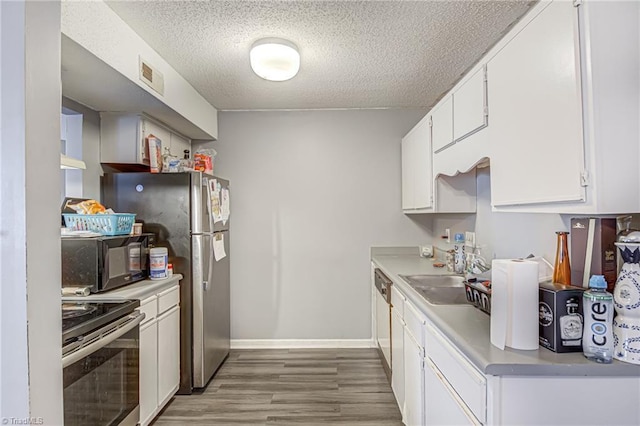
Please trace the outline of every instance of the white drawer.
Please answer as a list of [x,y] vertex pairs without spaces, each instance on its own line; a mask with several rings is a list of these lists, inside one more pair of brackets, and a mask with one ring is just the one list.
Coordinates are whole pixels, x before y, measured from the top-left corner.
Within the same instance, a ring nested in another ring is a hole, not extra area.
[[424,315],[408,300],[404,304],[404,319],[408,330],[414,338],[419,345],[423,348],[425,347],[424,336],[424,326],[426,323],[426,319]]
[[486,380],[483,374],[482,374],[466,360],[462,354],[446,340],[444,336],[429,324],[426,324],[426,352],[428,356],[442,373],[450,385],[480,422],[484,423],[486,420]]
[[139,311],[145,314],[145,318],[141,324],[144,324],[156,318],[158,311],[157,300],[157,296],[154,295],[143,300],[140,303]]
[[391,302],[392,306],[396,313],[400,318],[404,318],[404,305],[406,298],[393,284],[391,287]]
[[174,306],[179,304],[180,300],[179,285],[176,285],[158,294],[158,314],[161,314]]

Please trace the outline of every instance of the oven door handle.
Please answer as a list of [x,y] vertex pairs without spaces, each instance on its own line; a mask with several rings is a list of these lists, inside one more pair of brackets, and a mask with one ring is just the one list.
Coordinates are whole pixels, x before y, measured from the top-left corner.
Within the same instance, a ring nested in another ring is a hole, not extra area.
[[122,322],[111,324],[105,327],[97,332],[101,337],[86,346],[80,348],[67,355],[62,357],[62,364],[64,368],[84,358],[94,352],[106,346],[117,339],[121,337],[139,325],[145,317],[145,313],[135,312],[130,315]]

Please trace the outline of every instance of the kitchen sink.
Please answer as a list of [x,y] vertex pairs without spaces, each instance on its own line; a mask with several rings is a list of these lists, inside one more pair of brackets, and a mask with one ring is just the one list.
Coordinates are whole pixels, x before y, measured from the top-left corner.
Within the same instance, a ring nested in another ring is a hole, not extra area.
[[430,303],[436,305],[448,305],[467,304],[464,282],[464,277],[456,275],[400,275],[409,285],[426,299]]

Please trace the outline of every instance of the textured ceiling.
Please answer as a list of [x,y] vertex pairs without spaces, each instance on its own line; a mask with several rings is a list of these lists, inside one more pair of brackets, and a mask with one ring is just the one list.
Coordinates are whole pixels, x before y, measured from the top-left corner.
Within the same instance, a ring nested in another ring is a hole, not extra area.
[[[110,6],[213,105],[222,110],[251,109],[381,108],[429,107],[461,77],[503,33],[529,9],[530,1],[235,1],[107,1]],[[301,69],[297,76],[287,82],[268,82],[254,75],[249,66],[249,49],[253,42],[264,37],[281,37],[296,43],[301,53]]]

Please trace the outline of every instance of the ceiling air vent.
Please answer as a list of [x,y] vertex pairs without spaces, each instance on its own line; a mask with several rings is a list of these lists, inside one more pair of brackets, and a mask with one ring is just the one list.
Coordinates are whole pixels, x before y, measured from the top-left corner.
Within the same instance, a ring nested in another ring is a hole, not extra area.
[[141,57],[139,57],[139,78],[152,89],[160,95],[164,95],[164,79],[163,74],[156,69]]

